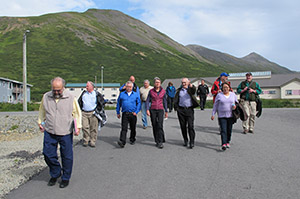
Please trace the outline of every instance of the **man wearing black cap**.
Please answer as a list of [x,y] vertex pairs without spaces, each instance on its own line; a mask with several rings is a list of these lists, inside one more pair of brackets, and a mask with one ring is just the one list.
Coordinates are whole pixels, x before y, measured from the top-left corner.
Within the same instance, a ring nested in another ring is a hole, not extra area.
[[240,94],[241,104],[243,105],[247,115],[248,115],[248,119],[245,121],[243,121],[243,126],[244,132],[245,134],[250,133],[254,133],[254,124],[256,113],[256,99],[261,92],[262,92],[260,87],[258,83],[253,81],[252,80],[252,74],[253,73],[250,72],[246,73],[246,80],[241,82],[238,87],[236,92]]
[[[218,93],[222,92],[221,89],[222,89],[221,87],[222,83],[227,82],[228,82],[230,86],[230,82],[228,81],[227,81],[229,74],[228,74],[224,72],[219,75],[221,76],[217,78],[213,85],[211,89],[211,92],[213,96],[213,104]],[[232,88],[230,91],[232,92]]]

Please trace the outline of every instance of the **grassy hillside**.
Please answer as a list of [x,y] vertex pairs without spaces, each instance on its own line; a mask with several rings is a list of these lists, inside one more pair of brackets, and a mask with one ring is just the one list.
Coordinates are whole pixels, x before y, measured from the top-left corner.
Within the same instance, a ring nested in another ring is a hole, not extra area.
[[27,37],[27,47],[28,83],[33,85],[31,96],[33,101],[39,101],[43,93],[50,89],[50,80],[56,76],[60,76],[70,83],[86,82],[95,78],[100,79],[100,67],[104,65],[104,82],[121,83],[125,82],[130,75],[134,75],[138,84],[142,83],[144,79],[151,79],[157,75],[162,79],[171,78],[209,76],[217,75],[224,71],[229,72],[237,71],[236,67],[215,63],[202,57],[194,51],[178,43],[142,22],[124,14],[118,11],[93,9],[83,13],[70,12],[44,15],[37,17],[0,17],[0,76],[16,80],[22,81],[22,39],[25,29],[31,30]]
[[[28,29],[31,31],[27,37],[27,47],[28,83],[33,84],[32,93],[32,99],[36,101],[40,100],[43,93],[50,89],[49,81],[55,76],[60,76],[64,78],[69,82],[85,82],[88,80],[94,80],[95,75],[100,80],[100,65],[104,65],[104,82],[123,82],[127,80],[130,75],[135,75],[138,83],[142,83],[145,78],[152,79],[153,77],[158,76],[163,79],[171,77],[191,76],[214,75],[225,69],[205,62],[200,62],[196,57],[180,52],[173,46],[169,45],[158,37],[153,39],[157,46],[136,43],[127,39],[113,26],[99,22],[99,18],[94,17],[94,14],[99,12],[108,18],[116,11],[103,11],[96,10],[83,13],[63,13],[46,15],[38,17],[22,18],[0,18],[0,70],[1,76],[22,81],[22,37],[24,30]],[[121,15],[130,19],[134,20],[125,15]],[[161,34],[160,37],[166,37]]]

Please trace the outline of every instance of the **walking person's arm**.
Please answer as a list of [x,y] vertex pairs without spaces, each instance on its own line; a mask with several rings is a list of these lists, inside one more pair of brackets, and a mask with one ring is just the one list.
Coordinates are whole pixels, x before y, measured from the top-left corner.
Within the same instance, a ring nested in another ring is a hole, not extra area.
[[72,112],[73,118],[76,120],[74,120],[76,123],[75,127],[76,126],[77,128],[75,130],[75,131],[74,135],[77,136],[79,135],[80,130],[82,127],[82,115],[81,110],[79,106],[78,102],[74,96],[73,106],[73,110]]
[[39,108],[38,123],[40,131],[43,132],[45,131],[44,126],[42,124],[45,120],[45,110],[43,104],[43,98],[45,97],[43,97]]

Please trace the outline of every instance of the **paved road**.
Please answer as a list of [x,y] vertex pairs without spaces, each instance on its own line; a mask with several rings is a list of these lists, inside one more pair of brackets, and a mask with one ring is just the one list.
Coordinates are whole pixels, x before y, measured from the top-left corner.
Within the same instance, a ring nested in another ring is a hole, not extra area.
[[58,186],[48,187],[47,183],[49,177],[47,169],[22,186],[9,194],[6,198],[13,199],[21,199],[73,198],[134,199],[157,198],[170,199],[209,198],[279,198],[300,198],[300,134],[299,127],[300,109],[264,109],[262,117],[256,120],[255,134],[242,135],[241,121],[234,125],[231,148],[224,152],[220,152],[220,138],[217,121],[210,121],[211,110],[195,111],[196,144],[194,149],[188,149],[182,146],[182,139],[177,118],[175,113],[171,113],[169,119],[164,123],[167,142],[164,149],[157,149],[154,144],[152,136],[152,129],[143,130],[139,119],[137,131],[137,142],[134,146],[127,144],[124,149],[120,149],[116,143],[119,136],[120,122],[115,116],[114,111],[108,111],[109,122],[99,135],[96,148],[87,148],[77,145],[74,150],[75,156],[73,173],[69,187],[62,190]]

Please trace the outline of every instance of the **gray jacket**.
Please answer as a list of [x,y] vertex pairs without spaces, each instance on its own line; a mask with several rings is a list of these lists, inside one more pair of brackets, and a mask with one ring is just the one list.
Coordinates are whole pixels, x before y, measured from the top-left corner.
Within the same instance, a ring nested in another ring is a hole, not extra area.
[[53,96],[51,91],[45,93],[43,99],[43,103],[45,111],[46,120],[45,125],[45,130],[49,133],[57,135],[66,135],[72,133],[73,127],[73,119],[72,115],[73,109],[73,104],[74,98],[68,91],[64,90],[62,98],[61,97],[57,103],[56,103],[55,99]]

